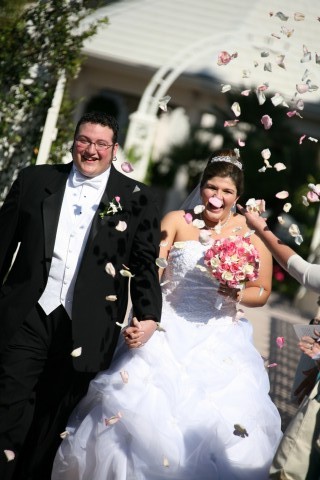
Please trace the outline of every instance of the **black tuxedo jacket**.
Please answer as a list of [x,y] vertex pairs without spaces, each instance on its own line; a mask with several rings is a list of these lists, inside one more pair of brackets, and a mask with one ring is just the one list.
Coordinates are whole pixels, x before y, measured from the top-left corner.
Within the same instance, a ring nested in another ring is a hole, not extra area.
[[[160,239],[160,220],[155,198],[148,187],[125,176],[111,166],[110,176],[98,210],[95,214],[75,285],[72,318],[74,348],[82,347],[82,354],[74,359],[75,370],[95,372],[107,368],[111,361],[121,328],[117,323],[122,323],[126,312],[128,297],[128,279],[119,273],[126,265],[134,275],[131,279],[131,297],[134,313],[138,319],[151,318],[159,322],[161,313],[161,295],[156,264]],[[9,193],[0,211],[0,281],[2,285],[0,295],[0,349],[6,345],[27,314],[37,303],[46,285],[52,257],[59,216],[67,179],[72,163],[65,165],[47,165],[27,167],[20,172]],[[99,216],[115,196],[119,196],[123,209],[114,215]],[[109,261],[115,266],[116,276],[109,275],[104,268]],[[114,228],[121,219],[127,223],[127,228],[123,233]],[[20,246],[11,270],[11,260],[20,241]],[[115,301],[105,300],[110,295],[117,297]]]

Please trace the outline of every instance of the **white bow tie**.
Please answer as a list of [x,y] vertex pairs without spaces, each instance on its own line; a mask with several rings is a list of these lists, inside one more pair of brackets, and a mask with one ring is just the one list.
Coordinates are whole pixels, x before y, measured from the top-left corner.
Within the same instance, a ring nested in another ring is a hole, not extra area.
[[98,190],[100,188],[102,181],[102,179],[98,177],[87,177],[80,173],[79,171],[75,170],[73,175],[71,178],[71,184],[75,187],[86,185],[90,186]]

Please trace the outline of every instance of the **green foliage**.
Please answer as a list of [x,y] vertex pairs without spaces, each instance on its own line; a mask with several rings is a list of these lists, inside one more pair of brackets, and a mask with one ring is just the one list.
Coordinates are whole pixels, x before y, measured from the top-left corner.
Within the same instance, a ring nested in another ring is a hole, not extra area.
[[[68,82],[78,74],[83,58],[81,53],[83,42],[95,33],[99,24],[108,22],[106,18],[85,25],[83,21],[92,12],[83,0],[50,0],[35,2],[20,2],[24,9],[8,8],[13,3],[2,1],[0,8],[0,82],[2,86],[0,94],[0,163],[1,179],[0,190],[5,195],[8,187],[19,169],[35,161],[48,108],[50,107],[57,82],[63,72]],[[3,22],[3,12],[9,12],[8,22]]]

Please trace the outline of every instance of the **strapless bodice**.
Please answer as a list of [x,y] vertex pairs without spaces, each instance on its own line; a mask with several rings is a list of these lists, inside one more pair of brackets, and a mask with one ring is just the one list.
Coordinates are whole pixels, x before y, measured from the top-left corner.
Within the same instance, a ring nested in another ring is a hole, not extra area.
[[[211,320],[215,320],[227,316],[235,317],[236,307],[235,303],[232,299],[220,296],[217,292],[219,284],[212,276],[207,268],[204,264],[204,254],[210,245],[204,245],[197,241],[192,240],[178,243],[172,247],[168,259],[168,265],[164,273],[162,280],[163,289],[164,309],[168,305],[175,310],[175,313],[189,321],[195,321],[196,318],[199,323],[207,323]],[[216,307],[220,302],[221,308]]]

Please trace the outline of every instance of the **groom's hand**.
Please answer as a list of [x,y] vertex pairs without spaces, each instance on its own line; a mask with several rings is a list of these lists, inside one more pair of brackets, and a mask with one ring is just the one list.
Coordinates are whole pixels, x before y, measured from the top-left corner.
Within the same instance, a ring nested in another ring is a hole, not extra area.
[[135,316],[131,322],[129,326],[123,331],[124,338],[127,345],[130,349],[135,348],[140,348],[150,339],[154,332],[157,328],[157,323],[153,320],[143,320],[139,322]]

